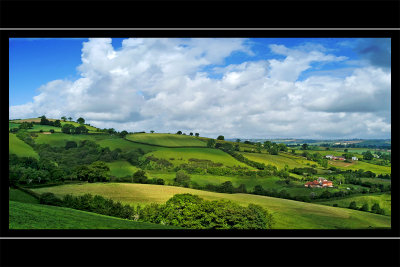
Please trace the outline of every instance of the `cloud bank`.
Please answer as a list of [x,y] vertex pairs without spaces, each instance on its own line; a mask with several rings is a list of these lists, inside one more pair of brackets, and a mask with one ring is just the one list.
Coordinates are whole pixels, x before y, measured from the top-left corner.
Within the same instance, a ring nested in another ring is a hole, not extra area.
[[[118,130],[167,132],[174,133],[179,130],[186,132],[199,132],[201,136],[215,137],[221,134],[228,138],[267,138],[286,137],[309,138],[390,138],[391,124],[390,104],[391,94],[391,73],[387,61],[378,59],[373,53],[374,49],[380,53],[388,52],[375,43],[371,44],[359,43],[357,48],[371,64],[360,66],[344,77],[332,75],[328,72],[299,80],[301,73],[312,68],[316,64],[331,64],[348,60],[346,56],[331,54],[322,45],[312,44],[289,48],[281,44],[271,44],[264,48],[274,54],[275,58],[259,58],[249,61],[226,65],[225,61],[234,53],[243,53],[252,58],[254,54],[248,39],[201,39],[132,38],[124,40],[120,49],[112,47],[112,40],[95,38],[83,43],[81,58],[83,63],[77,67],[81,77],[76,80],[59,80],[51,81],[39,88],[39,94],[29,103],[10,107],[10,118],[25,118],[45,115],[52,118],[64,116],[76,118],[83,117],[90,123],[101,128],[114,128]],[[211,76],[217,73],[219,78]]]

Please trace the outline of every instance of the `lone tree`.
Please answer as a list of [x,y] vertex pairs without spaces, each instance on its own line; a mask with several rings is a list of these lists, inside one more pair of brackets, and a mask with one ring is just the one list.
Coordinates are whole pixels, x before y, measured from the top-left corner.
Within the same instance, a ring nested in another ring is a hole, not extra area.
[[195,133],[195,136],[198,137],[199,137],[199,133]]
[[175,134],[181,135],[182,133],[182,131],[179,131]]
[[154,130],[151,130],[150,133],[154,133]]
[[65,116],[62,116],[61,119],[62,120],[65,122],[67,119]]
[[77,122],[80,124],[84,124],[85,122],[85,120],[81,117],[77,119]]
[[191,131],[189,135],[192,136],[193,136],[193,133]]
[[304,143],[302,146],[302,150],[307,150],[308,148],[308,144]]
[[224,140],[224,136],[220,135],[217,137],[217,140]]
[[68,117],[68,120],[71,121],[72,121],[72,117]]

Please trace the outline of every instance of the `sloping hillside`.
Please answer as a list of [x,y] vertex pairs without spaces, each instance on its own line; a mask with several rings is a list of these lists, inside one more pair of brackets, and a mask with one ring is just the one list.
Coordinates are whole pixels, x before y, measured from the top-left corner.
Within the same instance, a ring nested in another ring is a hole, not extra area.
[[37,193],[51,192],[61,197],[66,194],[71,193],[75,195],[81,195],[87,193],[97,194],[109,198],[133,205],[155,203],[164,203],[175,194],[182,193],[189,193],[197,195],[207,200],[226,199],[239,203],[238,204],[246,206],[251,203],[257,204],[271,211],[276,220],[275,229],[351,229],[374,227],[391,227],[391,217],[371,213],[347,209],[333,207],[284,199],[247,194],[227,194],[204,191],[181,187],[141,184],[107,183],[109,184],[96,184],[66,185],[46,188],[34,189]]
[[187,146],[194,147],[206,147],[206,143],[192,136],[173,134],[169,134],[153,133],[151,134],[141,133],[139,134],[131,134],[126,136],[126,139],[132,141],[140,143],[148,144],[153,145],[169,147],[183,147]]

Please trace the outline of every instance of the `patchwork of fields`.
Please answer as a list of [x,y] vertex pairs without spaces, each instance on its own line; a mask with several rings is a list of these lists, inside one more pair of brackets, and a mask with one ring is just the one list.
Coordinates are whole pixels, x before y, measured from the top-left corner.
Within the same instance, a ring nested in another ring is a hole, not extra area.
[[[358,195],[337,200],[330,200],[310,203],[250,194],[225,194],[172,186],[177,172],[163,168],[156,169],[152,166],[146,172],[148,178],[162,178],[167,185],[136,184],[130,183],[82,183],[32,189],[37,193],[52,192],[60,197],[66,194],[82,195],[88,193],[101,195],[134,206],[155,203],[164,203],[176,193],[192,193],[208,200],[227,199],[244,206],[252,203],[257,204],[271,211],[276,221],[275,229],[338,229],[379,227],[390,228],[391,194],[376,194]],[[73,135],[60,133],[60,128],[43,125],[35,125],[29,132],[56,130],[54,134],[38,133],[34,140],[36,144],[45,144],[62,147],[69,141],[91,140],[103,147],[109,147],[112,151],[118,148],[125,152],[131,150],[142,149],[145,153],[145,157],[151,156],[169,161],[174,167],[192,162],[190,159],[207,160],[229,167],[239,166],[254,170],[254,169],[219,149],[207,148],[207,139],[184,135],[155,133],[151,134],[129,134],[125,139],[118,136],[101,133],[85,135]],[[40,205],[36,199],[18,190],[10,190],[10,228],[15,229],[165,229],[167,226],[146,224],[64,208]],[[342,184],[337,188],[322,189],[318,188],[306,188],[301,180],[292,180],[286,184],[283,179],[275,176],[259,177],[255,172],[253,176],[220,176],[208,174],[190,174],[190,181],[200,186],[219,185],[230,180],[234,187],[244,184],[249,193],[256,185],[260,185],[265,189],[279,191],[284,190],[292,196],[302,196],[309,197],[312,192],[317,196],[328,189],[331,193],[341,190],[357,190],[363,186]],[[240,153],[249,160],[275,166],[281,170],[287,165],[290,169],[308,167],[317,163],[300,156],[281,152],[277,155],[269,155],[264,149],[262,153],[241,152],[254,149],[252,145],[240,143]],[[334,166],[338,168],[355,170],[359,169],[368,170],[378,174],[391,173],[391,167],[380,166],[360,161],[349,163],[328,160],[330,166]],[[116,160],[106,163],[110,170],[109,174],[118,178],[131,177],[139,168],[124,160]],[[9,133],[9,151],[21,157],[39,157],[32,147],[17,138],[15,134]],[[348,209],[350,201],[356,201],[359,207],[366,203],[371,206],[377,202],[385,211],[386,216]],[[392,181],[376,178],[361,178],[363,182],[388,185]],[[19,127],[17,122],[28,121],[40,121],[39,118],[9,122],[9,128]],[[343,151],[317,151],[323,155],[342,155]],[[330,171],[317,166],[318,175],[326,174]],[[69,123],[78,126],[77,122],[62,122],[62,124]],[[294,177],[303,178],[299,175],[290,174]],[[91,127],[90,131],[96,131],[96,127]],[[339,207],[331,207],[335,203]],[[300,154],[302,150],[295,151]]]

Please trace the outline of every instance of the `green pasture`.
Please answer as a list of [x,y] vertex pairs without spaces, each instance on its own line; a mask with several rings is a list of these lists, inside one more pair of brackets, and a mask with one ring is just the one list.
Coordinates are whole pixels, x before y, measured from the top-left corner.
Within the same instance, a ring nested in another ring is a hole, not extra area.
[[369,210],[371,210],[372,205],[376,203],[378,203],[381,208],[385,210],[385,215],[391,215],[391,194],[381,193],[379,194],[371,194],[358,196],[354,196],[340,199],[336,200],[321,201],[318,201],[318,204],[330,205],[337,204],[339,207],[348,208],[351,202],[355,201],[357,205],[357,208],[361,208],[364,204],[368,204],[369,206]]
[[110,162],[106,163],[107,165],[110,169],[110,174],[113,176],[117,177],[121,177],[132,176],[134,172],[135,172],[140,169],[136,167],[131,165],[129,162],[123,160],[119,160],[119,161]]
[[11,188],[9,191],[9,200],[19,202],[35,204],[39,204],[39,200],[27,193],[17,189]]
[[145,133],[138,134],[131,134],[126,136],[126,139],[137,142],[153,145],[172,147],[192,146],[197,147],[206,147],[206,143],[192,136],[172,134],[155,133],[151,134]]
[[391,167],[376,165],[361,161],[355,161],[351,163],[346,163],[341,161],[337,161],[329,160],[328,163],[328,167],[333,166],[340,169],[348,170],[348,169],[352,170],[356,170],[361,169],[365,171],[369,171],[373,172],[377,174],[390,174],[391,172]]
[[206,148],[161,148],[161,147],[156,150],[151,152],[145,155],[147,156],[152,155],[155,157],[165,159],[169,161],[174,165],[177,166],[184,163],[188,163],[188,160],[191,158],[207,160],[211,160],[215,163],[221,163],[225,166],[235,166],[250,167],[245,164],[237,160],[228,154],[218,149]]
[[44,188],[34,189],[36,193],[52,192],[60,197],[66,194],[81,195],[86,193],[97,194],[132,205],[145,205],[151,203],[164,203],[175,194],[186,193],[194,194],[208,200],[226,199],[237,203],[241,205],[246,206],[251,203],[257,204],[269,210],[273,215],[276,221],[274,229],[363,229],[371,227],[391,227],[391,222],[390,217],[354,210],[345,209],[310,203],[301,202],[284,199],[246,194],[227,194],[203,191],[180,187],[143,184],[115,183],[86,183],[84,184],[66,185]]
[[15,154],[20,157],[35,157],[33,158],[39,159],[39,155],[33,150],[33,148],[18,138],[17,138],[15,134],[13,134],[9,133],[9,153],[11,154]]
[[9,229],[183,229],[176,227],[140,222],[92,213],[68,208],[44,205],[18,202],[14,201],[9,201]]

